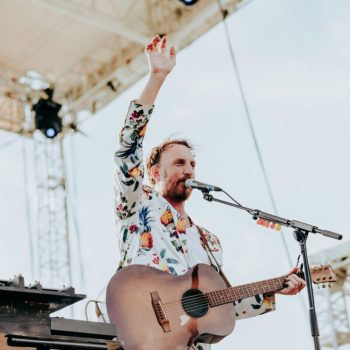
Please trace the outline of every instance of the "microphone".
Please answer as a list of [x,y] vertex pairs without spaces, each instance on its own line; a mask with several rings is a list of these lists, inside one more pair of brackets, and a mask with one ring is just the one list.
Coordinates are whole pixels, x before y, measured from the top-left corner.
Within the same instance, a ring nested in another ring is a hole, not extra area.
[[204,183],[198,181],[193,179],[187,179],[185,182],[185,187],[193,189],[197,189],[203,192],[217,191],[221,191],[223,190],[219,187],[218,187]]

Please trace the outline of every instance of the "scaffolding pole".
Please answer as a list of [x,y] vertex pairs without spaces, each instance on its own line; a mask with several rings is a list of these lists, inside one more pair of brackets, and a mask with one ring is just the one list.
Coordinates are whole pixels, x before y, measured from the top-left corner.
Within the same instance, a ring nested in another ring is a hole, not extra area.
[[315,290],[315,298],[316,302],[320,333],[320,338],[321,348],[325,350],[350,350],[350,329],[348,305],[350,293],[350,281],[349,277],[350,257],[350,241],[336,247],[316,254],[309,258],[313,265],[328,264],[332,266],[337,277],[337,281],[332,288],[323,288]]
[[47,138],[41,132],[36,131],[33,136],[35,151],[35,164],[37,199],[37,231],[36,248],[37,252],[36,257],[36,268],[41,282],[54,287],[71,286],[72,278],[71,269],[70,246],[68,223],[65,167],[63,147],[63,137],[58,137],[51,139]]

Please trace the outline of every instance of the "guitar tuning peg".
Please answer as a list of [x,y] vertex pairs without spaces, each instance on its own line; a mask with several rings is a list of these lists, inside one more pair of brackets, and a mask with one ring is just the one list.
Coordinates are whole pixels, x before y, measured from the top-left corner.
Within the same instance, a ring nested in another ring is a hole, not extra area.
[[326,284],[324,282],[322,285],[322,288],[326,288]]

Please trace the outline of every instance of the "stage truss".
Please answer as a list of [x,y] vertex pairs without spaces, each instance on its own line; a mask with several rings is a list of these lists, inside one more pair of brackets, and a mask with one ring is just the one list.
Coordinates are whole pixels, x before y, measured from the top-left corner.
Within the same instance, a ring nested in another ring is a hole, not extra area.
[[319,325],[321,349],[334,350],[349,349],[350,339],[349,309],[350,285],[349,271],[350,263],[350,241],[331,249],[323,251],[310,257],[310,262],[312,265],[331,264],[337,276],[337,283],[331,288],[315,289],[315,299]]

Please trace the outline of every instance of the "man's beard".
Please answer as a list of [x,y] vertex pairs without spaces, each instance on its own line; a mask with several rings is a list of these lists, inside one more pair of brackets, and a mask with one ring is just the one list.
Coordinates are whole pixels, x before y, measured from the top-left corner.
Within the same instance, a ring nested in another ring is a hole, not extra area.
[[187,200],[190,195],[192,191],[191,189],[187,188],[184,184],[188,177],[184,178],[183,178],[176,181],[166,183],[163,192],[163,196],[168,198],[174,201],[179,202]]

